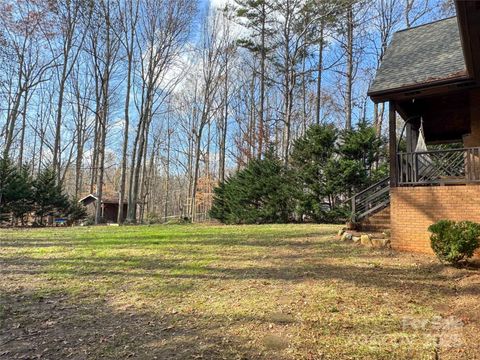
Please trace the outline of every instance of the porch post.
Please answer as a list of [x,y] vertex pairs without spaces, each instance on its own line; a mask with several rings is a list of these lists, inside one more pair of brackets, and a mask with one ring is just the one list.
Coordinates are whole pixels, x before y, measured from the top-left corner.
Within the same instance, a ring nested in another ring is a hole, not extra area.
[[414,153],[417,145],[419,134],[419,130],[414,127],[411,123],[407,123],[406,126],[406,137],[407,153]]
[[396,124],[396,107],[394,101],[389,101],[389,143],[390,167],[390,187],[397,187],[397,147]]

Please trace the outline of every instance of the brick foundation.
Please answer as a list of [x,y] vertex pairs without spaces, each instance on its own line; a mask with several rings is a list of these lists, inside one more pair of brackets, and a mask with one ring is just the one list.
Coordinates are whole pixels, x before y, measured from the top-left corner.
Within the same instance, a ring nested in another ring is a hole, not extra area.
[[433,253],[430,247],[430,235],[427,229],[432,224],[439,220],[445,219],[457,221],[468,220],[480,223],[480,185],[463,185],[459,186],[402,187],[391,188],[391,239],[392,247],[397,250],[427,253]]

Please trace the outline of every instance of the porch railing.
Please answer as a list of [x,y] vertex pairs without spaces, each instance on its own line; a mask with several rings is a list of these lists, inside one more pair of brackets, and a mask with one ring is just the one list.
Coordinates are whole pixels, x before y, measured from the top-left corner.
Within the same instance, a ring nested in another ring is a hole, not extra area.
[[466,148],[442,150],[435,150],[422,152],[406,153],[398,153],[397,174],[397,181],[400,186],[411,185],[436,185],[455,184],[480,183],[480,146],[473,148]]
[[390,177],[383,179],[351,197],[343,203],[350,205],[351,217],[352,222],[357,222],[383,209],[389,205],[390,201],[389,190],[390,192]]

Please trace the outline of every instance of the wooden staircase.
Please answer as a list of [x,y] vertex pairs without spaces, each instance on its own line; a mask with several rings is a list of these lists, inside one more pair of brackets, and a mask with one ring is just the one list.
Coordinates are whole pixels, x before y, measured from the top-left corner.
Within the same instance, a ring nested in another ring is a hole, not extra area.
[[355,225],[356,228],[363,231],[384,231],[390,229],[390,185],[389,178],[385,178],[353,196],[347,200],[351,208],[351,223]]
[[376,213],[364,219],[357,224],[358,230],[366,232],[382,232],[386,231],[390,229],[390,206],[388,206]]

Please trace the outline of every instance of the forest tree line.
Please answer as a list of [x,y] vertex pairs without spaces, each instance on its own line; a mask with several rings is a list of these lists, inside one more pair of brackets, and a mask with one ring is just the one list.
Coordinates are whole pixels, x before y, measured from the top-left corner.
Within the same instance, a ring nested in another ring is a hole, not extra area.
[[[293,160],[293,143],[306,135],[312,125],[330,125],[339,131],[356,129],[356,124],[369,123],[380,140],[384,131],[385,106],[371,104],[365,95],[394,32],[453,14],[454,8],[450,0],[253,0],[211,1],[173,0],[0,0],[0,157],[37,178],[48,169],[55,175],[55,181],[73,200],[94,192],[100,201],[104,195],[118,194],[120,203],[128,202],[127,222],[142,222],[150,213],[165,218],[180,216],[195,219],[208,212],[214,188],[231,174],[246,167],[251,161],[264,159],[267,154],[274,154],[286,169]],[[97,206],[94,222],[101,223],[101,207]],[[122,206],[118,218],[123,219]]]

